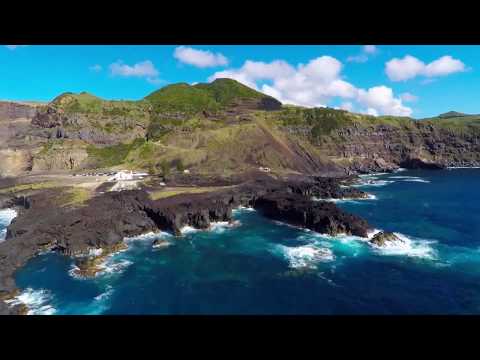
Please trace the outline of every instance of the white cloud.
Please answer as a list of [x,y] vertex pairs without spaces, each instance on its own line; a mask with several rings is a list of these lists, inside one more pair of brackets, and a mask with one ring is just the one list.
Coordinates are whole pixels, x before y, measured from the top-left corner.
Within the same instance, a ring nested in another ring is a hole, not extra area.
[[366,45],[362,47],[362,53],[358,54],[359,55],[350,56],[347,58],[347,62],[366,63],[369,59],[369,55],[373,55],[377,53],[378,52],[378,48],[374,45]]
[[224,66],[228,65],[228,60],[223,54],[219,53],[214,54],[210,51],[200,50],[189,47],[181,46],[175,49],[174,53],[174,57],[181,62],[201,68],[220,66]]
[[158,84],[162,82],[158,77],[159,73],[152,62],[148,60],[141,62],[139,62],[131,66],[123,63],[120,59],[116,62],[109,65],[111,75],[115,76],[130,77],[146,78],[147,82],[154,84]]
[[101,65],[97,64],[90,66],[89,69],[94,72],[99,72],[103,70],[101,69],[103,69]]
[[430,63],[426,66],[424,70],[424,74],[428,77],[445,76],[456,72],[460,72],[465,71],[465,66],[463,62],[459,60],[453,58],[447,55],[440,58]]
[[363,48],[363,50],[365,53],[372,54],[376,53],[378,50],[376,46],[374,45],[365,45]]
[[14,50],[21,47],[25,47],[29,45],[5,45],[6,48],[10,50]]
[[368,108],[367,112],[373,114],[372,109],[377,113],[401,116],[411,116],[412,110],[402,104],[402,100],[399,98],[395,98],[392,89],[382,85],[383,86],[376,86],[371,88],[366,91],[362,89],[359,90],[357,101]]
[[407,55],[402,59],[395,58],[387,62],[385,70],[390,80],[395,81],[401,81],[410,79],[415,77],[421,73],[425,67],[424,63],[418,59],[409,55]]
[[418,100],[418,97],[408,92],[406,92],[401,94],[400,95],[400,99],[401,99],[406,102],[414,102]]
[[395,81],[403,81],[414,78],[418,76],[432,77],[445,76],[457,72],[465,71],[465,64],[459,60],[455,59],[448,55],[440,58],[428,64],[426,64],[417,58],[407,54],[403,59],[394,58],[387,62],[385,68],[386,73],[390,80]]
[[218,78],[232,78],[250,87],[261,91],[276,98],[284,103],[309,107],[324,107],[334,98],[339,98],[345,100],[341,107],[348,110],[353,109],[355,101],[365,108],[375,110],[376,114],[410,115],[413,110],[403,105],[402,99],[394,97],[392,89],[384,86],[373,87],[367,90],[357,88],[352,84],[342,79],[341,72],[343,66],[341,62],[330,56],[321,56],[310,61],[306,64],[300,64],[294,66],[282,60],[276,60],[269,63],[247,60],[242,67],[235,69],[229,69],[215,73],[207,80],[212,81]]
[[111,64],[110,67],[111,74],[116,76],[135,77],[155,77],[159,74],[157,70],[151,61],[147,60],[142,62],[137,63],[132,66],[125,64],[120,60],[115,63]]

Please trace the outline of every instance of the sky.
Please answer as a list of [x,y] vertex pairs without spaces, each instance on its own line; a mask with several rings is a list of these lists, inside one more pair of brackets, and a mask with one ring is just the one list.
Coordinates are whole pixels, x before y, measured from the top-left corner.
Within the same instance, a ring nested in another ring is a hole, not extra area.
[[372,45],[253,45],[203,45],[171,45],[113,45],[109,46],[97,45],[0,45],[0,99],[19,101],[50,101],[63,92],[88,92],[106,99],[126,99],[137,100],[166,85],[179,82],[195,83],[206,82],[223,77],[232,78],[276,98],[284,103],[311,107],[326,106],[375,115],[396,115],[422,118],[434,116],[451,110],[475,114],[480,113],[478,97],[480,93],[480,46]]

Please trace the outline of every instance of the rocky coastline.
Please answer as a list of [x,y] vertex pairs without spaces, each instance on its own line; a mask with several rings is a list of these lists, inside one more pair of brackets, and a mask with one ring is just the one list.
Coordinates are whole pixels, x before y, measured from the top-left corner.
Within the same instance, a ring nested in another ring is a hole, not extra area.
[[[78,276],[93,276],[101,270],[100,264],[106,256],[124,247],[124,239],[150,232],[165,231],[181,236],[181,229],[185,226],[207,230],[213,222],[233,222],[232,211],[240,206],[253,207],[266,217],[331,235],[343,233],[366,237],[371,228],[365,220],[345,212],[332,203],[324,201],[313,201],[311,197],[322,198],[363,198],[367,195],[360,190],[341,186],[342,180],[328,178],[308,177],[303,179],[287,180],[263,179],[251,180],[235,187],[209,193],[183,194],[153,201],[146,189],[104,193],[92,198],[85,206],[68,209],[56,207],[51,200],[56,196],[50,189],[26,197],[2,198],[0,206],[18,208],[18,215],[8,227],[6,239],[0,246],[0,314],[18,314],[26,312],[24,307],[18,306],[10,307],[4,301],[19,295],[14,280],[14,272],[33,257],[46,250],[55,251],[68,256],[75,256]],[[92,251],[102,249],[100,255],[91,256]]]

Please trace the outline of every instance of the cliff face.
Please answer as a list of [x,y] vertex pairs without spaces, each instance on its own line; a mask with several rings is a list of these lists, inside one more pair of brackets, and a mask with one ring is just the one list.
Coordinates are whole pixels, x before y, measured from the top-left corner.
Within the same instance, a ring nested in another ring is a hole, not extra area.
[[24,104],[13,102],[8,102],[0,101],[0,120],[13,120],[21,118],[25,118],[32,119],[36,112],[36,106],[32,105]]
[[430,168],[452,166],[478,166],[480,162],[480,117],[464,117],[452,119],[436,118],[421,121],[408,118],[384,117],[374,117],[330,109],[316,109],[298,110],[285,110],[279,116],[279,126],[283,132],[311,143],[318,151],[349,172],[363,172],[389,170],[401,167],[426,167]]
[[426,163],[436,164],[441,167],[454,166],[480,166],[480,128],[473,128],[466,132],[459,132],[425,123],[419,122],[413,122],[409,128],[401,128],[385,125],[362,127],[347,127],[336,131],[332,134],[318,142],[318,147],[331,158],[348,169],[355,171],[366,171],[387,170],[399,167],[412,167],[412,161],[417,160]]
[[439,168],[449,166],[480,166],[480,116],[452,113],[435,118],[419,121],[408,118],[386,116],[375,117],[326,108],[308,109],[281,105],[278,101],[230,80],[222,79],[209,84],[174,84],[161,89],[138,101],[108,101],[87,93],[61,95],[48,104],[38,106],[5,102],[0,102],[0,150],[4,150],[3,163],[0,167],[0,176],[15,175],[31,170],[69,170],[94,167],[126,166],[143,170],[168,166],[172,169],[180,162],[189,169],[204,173],[239,173],[265,167],[279,173],[301,173],[337,176],[350,173],[391,170],[400,167],[416,167]]

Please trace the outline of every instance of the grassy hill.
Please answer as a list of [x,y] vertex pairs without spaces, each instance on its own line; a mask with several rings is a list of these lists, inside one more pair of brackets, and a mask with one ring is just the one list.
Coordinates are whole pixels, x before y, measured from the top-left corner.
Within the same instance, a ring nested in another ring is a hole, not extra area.
[[202,111],[208,111],[215,112],[224,109],[234,102],[244,100],[254,100],[261,101],[265,99],[276,100],[271,97],[250,88],[234,80],[228,79],[217,79],[211,83],[203,83],[194,85],[190,85],[186,83],[173,84],[156,91],[144,98],[153,104],[155,111],[177,111],[189,113],[196,113]]

